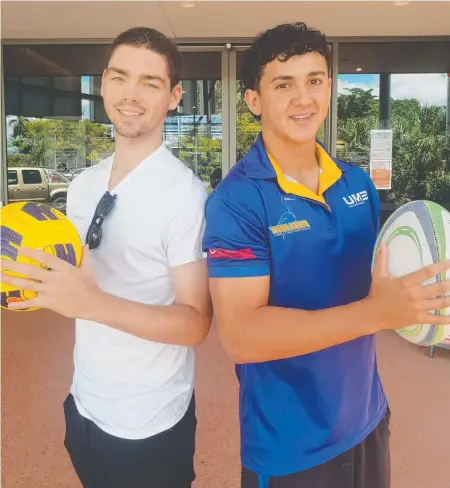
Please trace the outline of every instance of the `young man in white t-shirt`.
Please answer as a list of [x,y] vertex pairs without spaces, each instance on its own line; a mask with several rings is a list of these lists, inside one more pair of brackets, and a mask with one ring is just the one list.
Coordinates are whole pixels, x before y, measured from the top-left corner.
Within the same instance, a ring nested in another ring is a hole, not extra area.
[[206,266],[201,247],[204,225],[204,205],[207,195],[203,184],[162,143],[161,134],[166,114],[177,107],[182,93],[179,83],[181,58],[177,48],[163,35],[153,29],[137,28],[122,33],[113,43],[102,83],[103,104],[116,132],[116,149],[113,156],[88,169],[73,181],[68,192],[67,213],[86,243],[81,267],[77,268],[42,252],[23,249],[21,253],[47,265],[50,271],[17,263],[5,264],[4,269],[16,269],[36,282],[3,276],[2,280],[39,293],[37,298],[10,306],[17,309],[35,306],[49,309],[76,320],[75,370],[71,392],[64,404],[66,423],[65,444],[83,487],[120,488],[189,488],[195,476],[193,464],[196,426],[194,395],[194,346],[205,339],[211,323],[211,313]]

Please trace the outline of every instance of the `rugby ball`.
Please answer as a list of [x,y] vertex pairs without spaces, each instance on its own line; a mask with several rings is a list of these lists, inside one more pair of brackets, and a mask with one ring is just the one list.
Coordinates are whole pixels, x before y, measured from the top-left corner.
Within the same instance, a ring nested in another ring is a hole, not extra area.
[[[441,206],[433,202],[427,201],[414,201],[401,206],[391,215],[383,226],[376,242],[372,270],[374,265],[376,255],[382,242],[386,242],[389,250],[389,256],[388,269],[391,276],[399,277],[414,272],[421,268],[439,261],[450,259],[450,213]],[[438,326],[427,324],[418,324],[405,328],[395,330],[399,335],[410,342],[424,346],[430,346],[450,339],[450,308],[434,312],[438,315],[449,315],[449,324],[444,326]],[[450,279],[450,270],[438,276],[427,281],[423,285],[429,284]]]

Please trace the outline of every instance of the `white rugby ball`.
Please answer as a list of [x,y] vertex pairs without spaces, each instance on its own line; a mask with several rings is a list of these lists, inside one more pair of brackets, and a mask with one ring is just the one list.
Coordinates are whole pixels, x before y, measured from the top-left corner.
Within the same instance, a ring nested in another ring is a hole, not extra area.
[[[389,218],[383,226],[379,235],[375,246],[373,264],[381,243],[386,241],[389,251],[388,270],[392,276],[399,277],[416,271],[421,268],[439,261],[450,259],[450,213],[438,204],[428,201],[415,201],[399,207]],[[443,310],[435,311],[436,314],[449,316],[449,325],[441,326],[436,326],[428,324],[418,324],[405,328],[395,330],[399,335],[410,342],[425,346],[430,346],[450,339],[450,308]],[[450,279],[450,270],[422,284],[426,285]]]

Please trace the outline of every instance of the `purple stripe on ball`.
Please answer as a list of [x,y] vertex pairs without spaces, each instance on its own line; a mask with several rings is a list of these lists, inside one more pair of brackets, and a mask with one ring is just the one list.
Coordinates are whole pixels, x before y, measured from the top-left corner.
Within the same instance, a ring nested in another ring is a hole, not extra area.
[[7,307],[8,305],[8,298],[21,298],[21,294],[20,290],[11,290],[13,291],[5,292],[1,292],[1,306],[3,307]]
[[25,204],[22,208],[22,212],[27,214],[39,221],[50,220],[58,220],[58,217],[54,214],[49,206],[30,202]]
[[65,261],[74,266],[76,266],[77,263],[75,250],[73,245],[71,244],[55,244],[55,248],[57,257]]
[[22,245],[23,238],[20,234],[6,226],[1,226],[1,252],[2,256],[8,257],[15,261],[18,256],[18,247]]

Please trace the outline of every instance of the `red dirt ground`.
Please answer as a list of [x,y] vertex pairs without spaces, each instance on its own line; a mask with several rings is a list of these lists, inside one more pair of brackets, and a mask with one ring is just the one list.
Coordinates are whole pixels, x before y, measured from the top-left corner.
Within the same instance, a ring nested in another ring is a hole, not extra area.
[[[72,372],[72,352],[74,333],[72,322],[44,311],[31,313],[2,313],[2,488],[80,487],[62,443],[64,429],[62,403],[67,394]],[[378,342],[380,370],[392,408],[392,457],[393,471],[392,488],[450,488],[450,473],[446,470],[450,457],[450,351],[438,349],[434,360],[427,357],[427,349],[409,344],[390,331],[379,335]],[[214,327],[207,340],[198,350],[196,387],[198,424],[196,488],[239,488],[239,441],[237,407],[237,386],[233,366],[224,353],[219,343]]]

